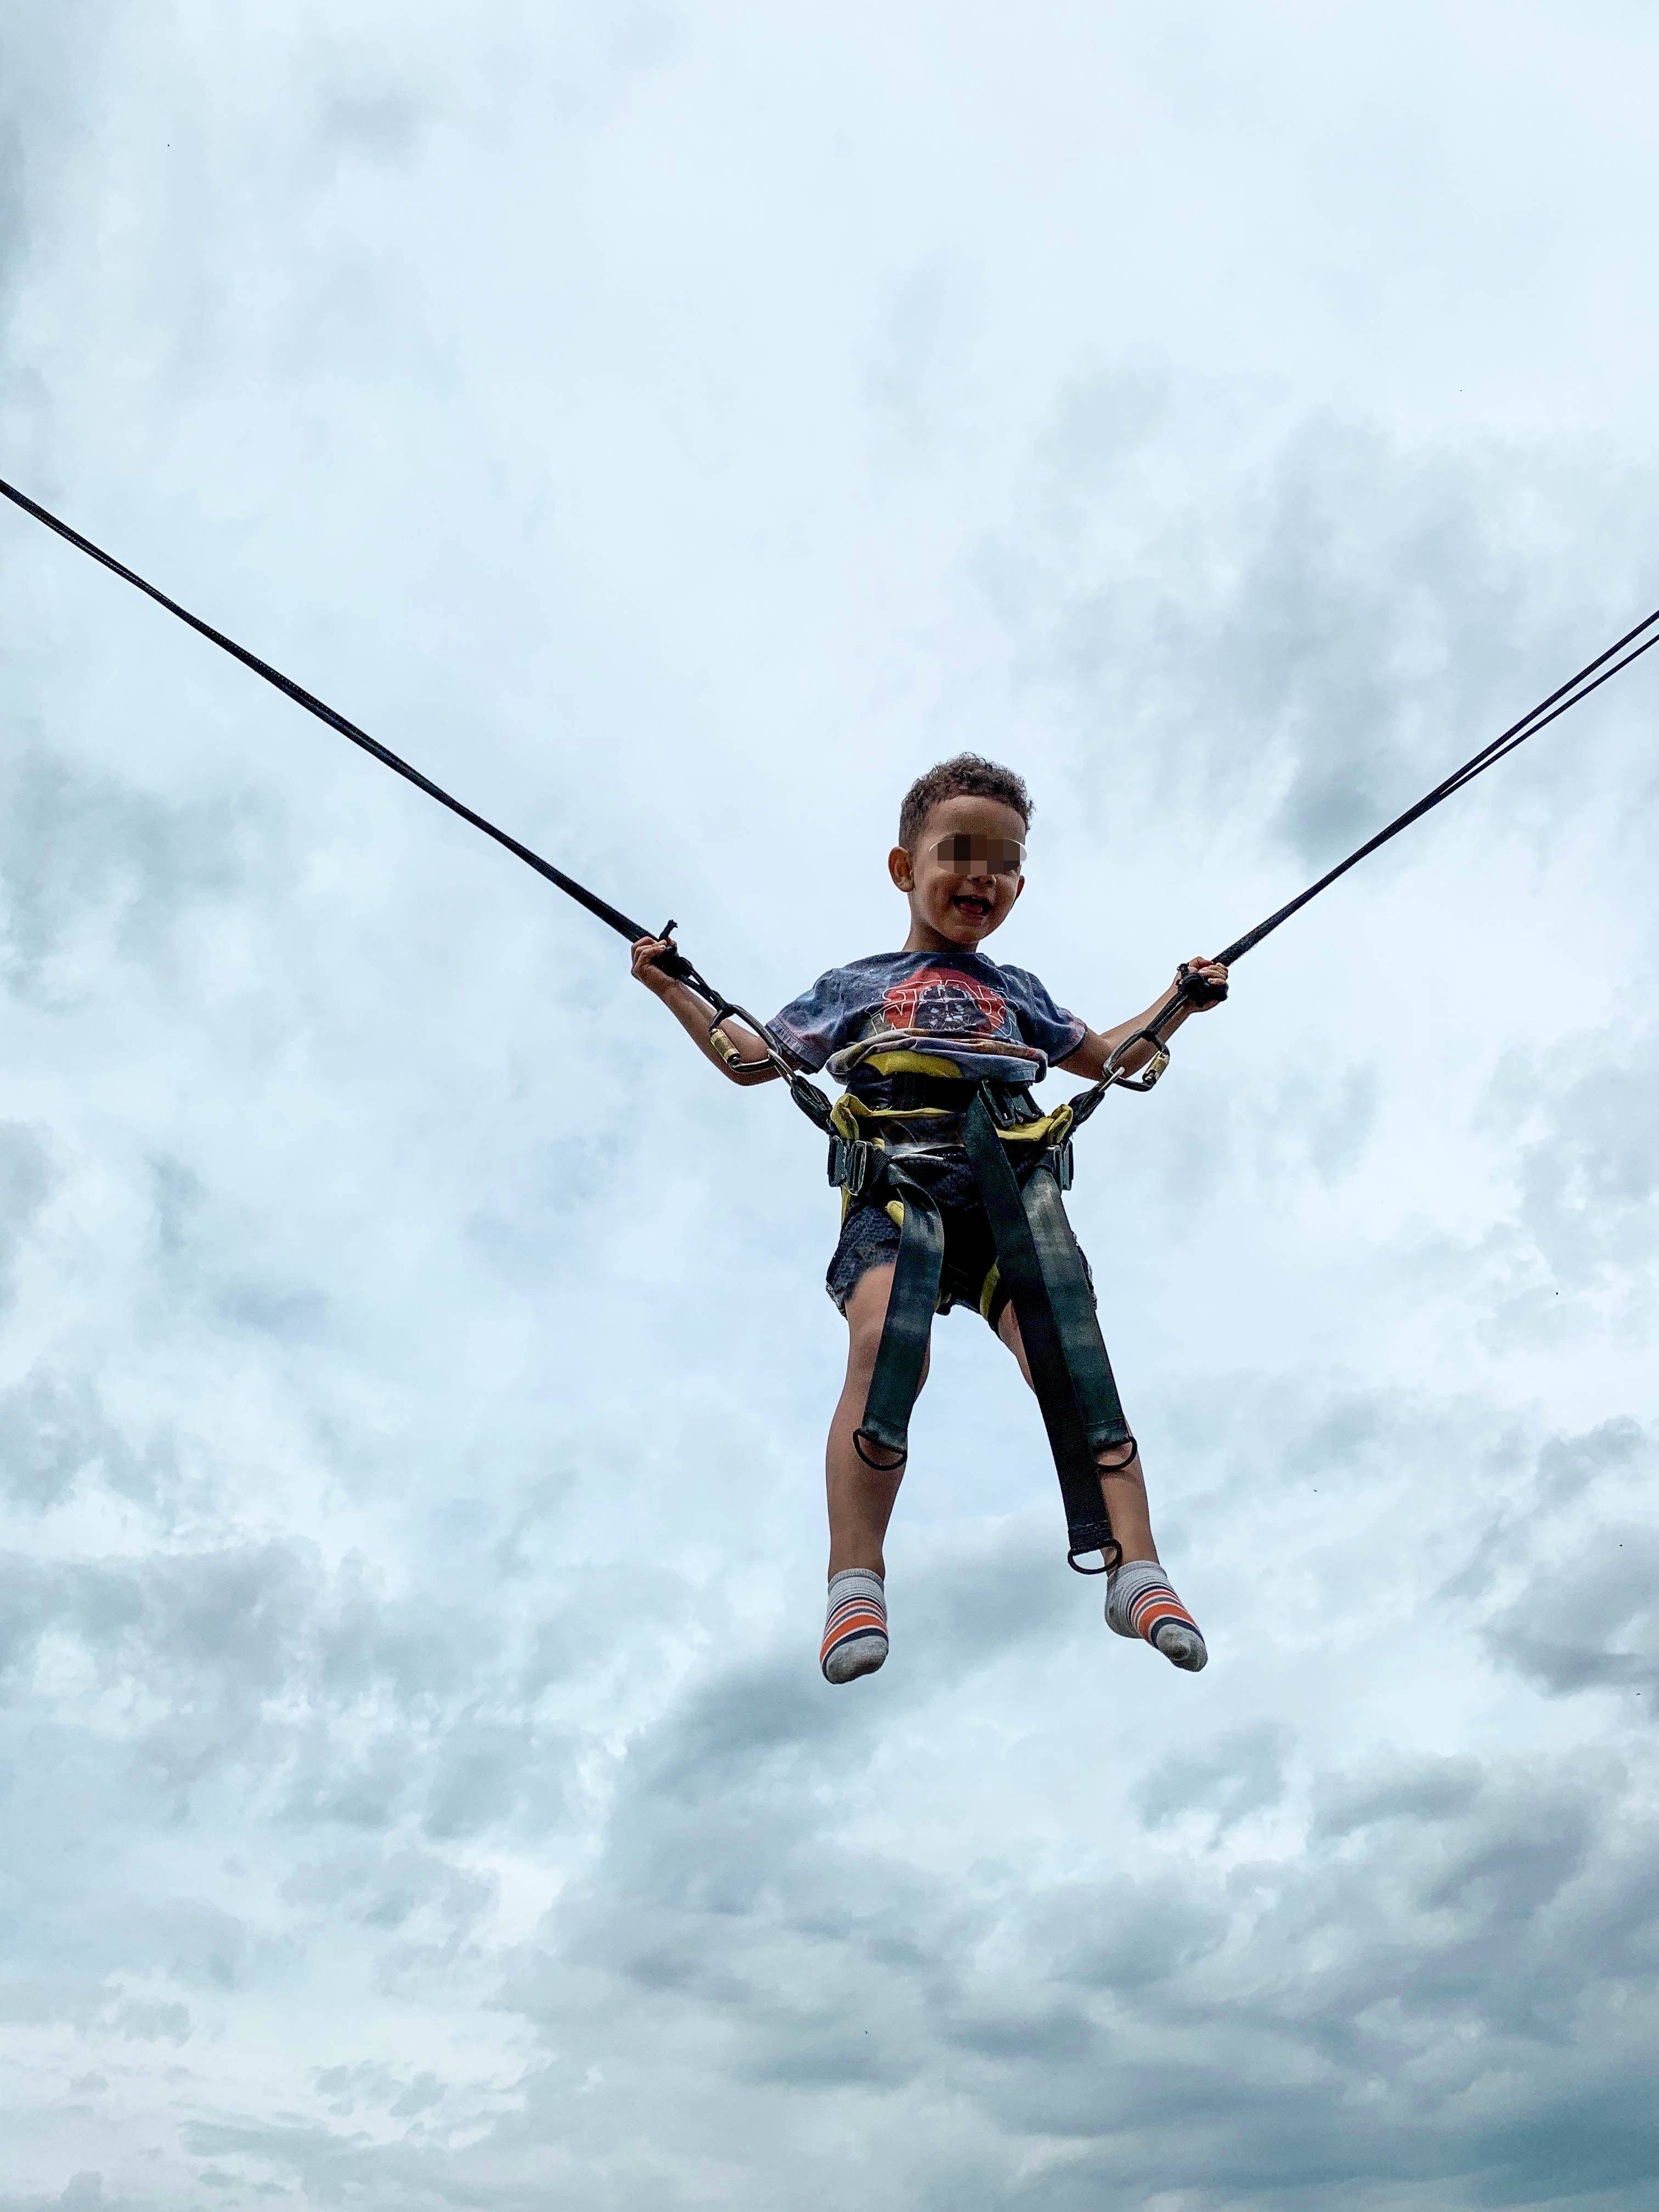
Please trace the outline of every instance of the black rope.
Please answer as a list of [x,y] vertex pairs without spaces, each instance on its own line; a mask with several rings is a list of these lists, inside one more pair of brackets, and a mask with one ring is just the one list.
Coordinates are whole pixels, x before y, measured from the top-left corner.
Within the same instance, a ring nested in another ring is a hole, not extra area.
[[1413,805],[1291,901],[1215,957],[1219,963],[1230,967],[1278,927],[1359,862],[1588,696],[1659,642],[1658,633],[1616,661],[1614,657],[1659,623],[1657,609]]
[[[653,933],[471,808],[295,682],[196,616],[11,484],[0,478],[0,494],[256,673],[334,730],[511,853],[631,943]],[[1659,643],[1659,633],[1634,644],[1659,623],[1658,609],[1304,891],[1216,956],[1220,964],[1231,966],[1341,876]],[[672,976],[688,982],[717,1008],[726,1003],[675,947],[658,963]],[[1201,986],[1188,994],[1176,994],[1159,1012],[1159,1022],[1183,995],[1200,996]]]
[[[12,485],[0,478],[0,493],[76,547],[163,607],[339,733],[514,855],[631,943],[654,934],[454,797],[298,684],[191,612]],[[670,950],[658,963],[672,975],[689,983],[717,1006],[720,998],[678,950]]]

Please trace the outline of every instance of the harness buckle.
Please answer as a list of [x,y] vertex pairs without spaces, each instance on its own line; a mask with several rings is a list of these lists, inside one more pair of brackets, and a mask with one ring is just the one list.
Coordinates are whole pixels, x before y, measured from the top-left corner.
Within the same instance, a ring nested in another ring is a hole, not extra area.
[[829,1139],[828,1180],[832,1187],[844,1188],[854,1200],[862,1196],[875,1182],[878,1167],[878,1148],[863,1139],[847,1139],[833,1133]]
[[1045,1161],[1060,1192],[1068,1192],[1073,1186],[1074,1161],[1073,1143],[1068,1135],[1060,1146],[1048,1147],[1045,1156]]

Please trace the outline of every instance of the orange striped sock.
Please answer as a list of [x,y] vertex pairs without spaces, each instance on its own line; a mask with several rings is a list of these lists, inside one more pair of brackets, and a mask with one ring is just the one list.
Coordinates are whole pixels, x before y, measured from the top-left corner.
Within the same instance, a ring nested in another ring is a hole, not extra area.
[[1106,1613],[1107,1625],[1118,1635],[1145,1639],[1176,1666],[1187,1671],[1200,1672],[1207,1662],[1207,1651],[1201,1632],[1156,1563],[1149,1561],[1126,1562],[1109,1574]]
[[872,1570],[843,1570],[830,1577],[828,1591],[828,1611],[820,1656],[821,1669],[828,1681],[837,1685],[878,1670],[888,1656],[887,1622],[883,1577]]

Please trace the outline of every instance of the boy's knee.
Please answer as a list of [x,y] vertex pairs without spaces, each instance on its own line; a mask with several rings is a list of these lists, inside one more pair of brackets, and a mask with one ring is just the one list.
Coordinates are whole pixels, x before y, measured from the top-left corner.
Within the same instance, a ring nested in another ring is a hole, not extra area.
[[858,1368],[873,1366],[884,1328],[893,1271],[890,1265],[867,1270],[857,1281],[842,1310],[849,1330],[849,1364]]
[[[873,1283],[869,1276],[864,1281],[871,1283],[871,1290],[862,1297],[856,1291],[843,1312],[849,1330],[848,1377],[867,1383],[876,1367],[885,1328],[892,1271],[889,1268],[879,1271]],[[931,1363],[931,1341],[924,1352],[917,1391],[925,1384]]]
[[848,1317],[849,1331],[848,1364],[851,1370],[866,1373],[873,1370],[881,1341],[884,1316],[878,1316],[873,1319]]

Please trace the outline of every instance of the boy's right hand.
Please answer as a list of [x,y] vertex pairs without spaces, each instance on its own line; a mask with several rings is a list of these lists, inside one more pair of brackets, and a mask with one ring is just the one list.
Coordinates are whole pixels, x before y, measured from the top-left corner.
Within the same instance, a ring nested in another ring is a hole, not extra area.
[[631,967],[634,978],[659,998],[665,998],[673,985],[673,979],[660,967],[654,964],[662,953],[676,950],[671,939],[644,938],[634,943],[631,949]]

